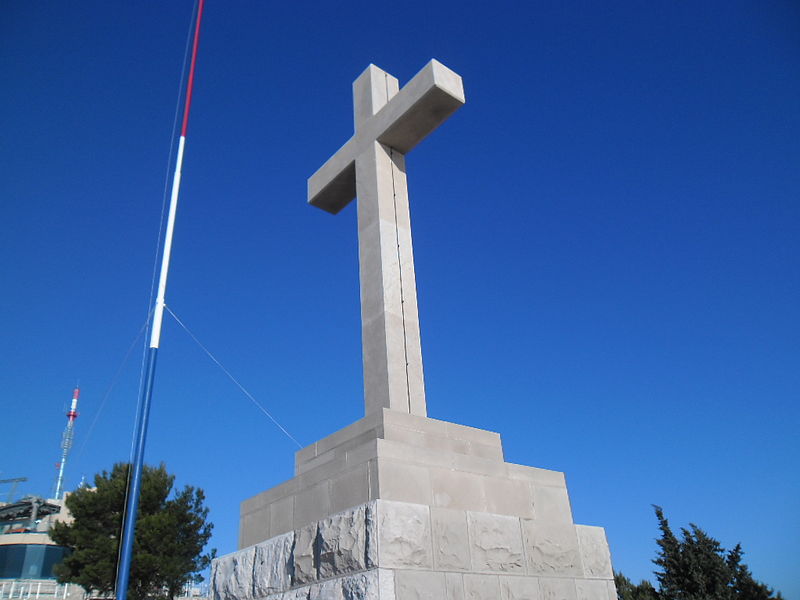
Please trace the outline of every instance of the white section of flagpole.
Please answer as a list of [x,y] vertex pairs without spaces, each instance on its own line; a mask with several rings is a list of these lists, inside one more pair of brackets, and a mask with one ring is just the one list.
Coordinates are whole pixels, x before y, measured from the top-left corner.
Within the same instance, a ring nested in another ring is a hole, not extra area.
[[180,185],[185,141],[185,136],[182,135],[179,140],[175,170],[173,180],[169,210],[158,286],[151,331],[150,342],[150,348],[159,348],[165,302],[165,296],[170,260]]
[[185,135],[180,135],[166,230],[155,306],[151,330],[151,339],[147,356],[143,390],[135,427],[133,460],[131,466],[130,479],[120,552],[120,559],[117,572],[116,591],[117,600],[127,600],[129,580],[133,557],[132,553],[142,474],[144,466],[144,452],[157,356],[165,306],[165,296],[177,208],[185,143]]

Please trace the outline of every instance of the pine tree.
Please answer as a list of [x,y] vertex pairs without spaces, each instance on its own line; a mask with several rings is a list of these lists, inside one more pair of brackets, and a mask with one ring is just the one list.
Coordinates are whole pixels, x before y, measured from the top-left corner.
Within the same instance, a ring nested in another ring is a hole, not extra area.
[[718,541],[694,524],[690,524],[689,529],[681,528],[680,539],[673,533],[661,507],[654,506],[661,536],[657,541],[658,553],[653,562],[661,569],[654,572],[659,586],[656,590],[646,579],[636,586],[621,573],[615,573],[615,581],[619,600],[782,600],[781,594],[754,579],[748,568],[741,560],[743,553],[740,544],[727,552]]
[[643,580],[637,585],[632,583],[631,580],[626,577],[621,573],[615,572],[614,577],[616,587],[619,600],[659,600],[658,593],[649,581]]
[[[202,490],[187,486],[169,499],[175,479],[162,464],[158,468],[145,466],[143,471],[132,566],[128,593],[131,600],[162,599],[175,597],[186,583],[199,580],[198,574],[209,565],[214,553],[202,554],[210,535],[213,525],[207,521],[208,510],[204,505],[204,495]],[[86,590],[105,595],[114,591],[119,544],[129,469],[129,464],[115,464],[110,474],[104,471],[94,477],[95,488],[80,488],[65,500],[74,520],[70,523],[56,523],[49,535],[57,543],[73,550],[55,569],[59,582],[77,583]]]

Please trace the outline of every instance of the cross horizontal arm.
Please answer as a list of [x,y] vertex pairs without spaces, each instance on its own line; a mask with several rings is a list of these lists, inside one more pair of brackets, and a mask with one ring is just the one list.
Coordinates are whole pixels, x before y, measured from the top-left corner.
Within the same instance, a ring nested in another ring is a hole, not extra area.
[[433,59],[376,114],[364,122],[362,126],[347,143],[343,146],[315,173],[308,179],[308,203],[335,214],[355,198],[355,158],[376,140],[403,154],[407,153],[455,112],[465,101],[461,77],[437,61]]

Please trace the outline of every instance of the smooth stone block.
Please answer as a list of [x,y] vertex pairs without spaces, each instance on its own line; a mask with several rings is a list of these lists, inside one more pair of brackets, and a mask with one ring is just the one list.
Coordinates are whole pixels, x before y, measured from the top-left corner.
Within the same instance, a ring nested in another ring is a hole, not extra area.
[[295,543],[292,557],[294,568],[292,578],[292,585],[298,585],[312,582],[317,579],[317,571],[315,557],[315,547],[317,535],[317,523],[303,527],[294,532]]
[[519,519],[514,517],[484,513],[468,512],[467,516],[469,530],[470,554],[472,558],[472,570],[477,571],[488,571],[508,573],[524,573],[525,563]]
[[522,526],[525,548],[527,552],[529,574],[534,575],[567,576],[579,577],[583,575],[580,559],[577,537],[574,525],[544,522],[540,520],[532,520],[522,519]]
[[317,540],[319,555],[318,573],[320,578],[326,578],[366,569],[366,506],[362,505],[354,509],[334,515],[323,520],[319,523]]
[[270,505],[269,515],[270,529],[270,534],[273,536],[282,534],[293,530],[294,504],[294,497],[290,496],[276,501]]
[[298,485],[298,480],[293,478],[243,501],[240,506],[240,514],[245,515],[264,508],[278,499],[293,495],[297,491]]
[[368,477],[368,471],[369,467],[368,463],[363,463],[356,467],[331,480],[331,510],[338,512],[362,504],[371,500]]
[[402,463],[426,467],[436,466],[448,468],[452,468],[454,455],[435,451],[425,448],[388,440],[378,440],[377,448],[378,454],[381,459],[388,459]]
[[484,491],[486,502],[487,512],[529,518],[534,518],[534,504],[529,483],[522,481],[496,477],[488,477],[484,482]]
[[550,522],[573,523],[571,508],[566,488],[533,485],[533,499],[535,515],[536,519]]
[[267,506],[262,508],[241,516],[240,521],[239,542],[240,546],[244,547],[251,546],[255,543],[268,539],[270,536],[270,507]]
[[293,569],[291,557],[291,551],[294,544],[294,531],[270,539],[255,546],[253,570],[253,594],[255,598],[259,598],[288,589],[291,584],[291,573]]
[[613,572],[608,544],[606,538],[604,528],[576,524],[576,530],[585,577],[613,579]]
[[377,505],[378,519],[377,523],[379,563],[382,567],[393,568],[432,568],[431,532],[429,510],[429,506],[385,501],[379,501]]
[[294,513],[294,518],[295,526],[303,526],[325,517],[331,513],[330,506],[329,481],[323,481],[300,491],[295,498]]
[[[315,456],[334,449],[369,431],[373,431],[378,438],[382,430],[382,426],[379,421],[379,415],[376,414],[367,416],[325,437],[314,444]],[[300,454],[306,451],[304,449],[296,453],[296,458],[300,458]],[[308,454],[304,454],[304,459],[307,459]]]
[[473,427],[447,422],[445,422],[448,437],[468,441],[468,442],[481,444],[498,448],[502,448],[501,439],[499,433]]
[[516,479],[522,479],[541,486],[566,487],[566,483],[564,473],[562,472],[510,463],[506,463],[506,467],[509,477]]
[[378,458],[378,470],[379,492],[381,498],[401,502],[430,505],[432,501],[432,496],[429,472],[426,468],[402,462]]
[[540,600],[577,600],[574,579],[552,578],[542,578],[539,580],[540,584]]
[[501,600],[540,600],[539,580],[534,577],[500,576],[500,596]]
[[296,476],[319,467],[337,458],[337,455],[335,451],[331,450],[322,454],[311,457],[300,463],[296,467]]
[[445,596],[445,574],[440,572],[407,570],[397,570],[395,573],[395,588],[396,600],[442,600]]
[[346,467],[346,457],[344,453],[340,454],[332,452],[332,458],[313,468],[300,474],[295,478],[298,482],[298,495],[309,489],[313,485],[321,482],[327,484],[332,477],[341,473]]
[[501,446],[497,446],[471,442],[469,445],[468,454],[478,457],[495,460],[502,463],[504,459],[504,454]]
[[347,466],[353,466],[372,461],[378,456],[378,451],[377,446],[380,439],[376,438],[359,446],[349,449],[345,453],[345,461]]
[[384,409],[383,414],[384,427],[387,429],[399,427],[422,432],[428,434],[447,436],[447,422],[405,412],[388,410]]
[[580,579],[575,579],[575,586],[577,600],[608,600],[608,595],[607,582],[604,580]]
[[499,479],[500,478],[510,480],[507,476],[505,464],[499,460],[470,455],[459,455],[457,454],[453,456],[452,466],[457,470],[483,475]]
[[430,468],[430,475],[434,506],[445,508],[479,511],[485,511],[485,502],[482,482],[483,476],[473,474],[461,471],[449,470],[438,468]]
[[463,576],[464,590],[464,596],[465,600],[497,600],[500,596],[500,591],[498,578],[496,575],[466,574]]

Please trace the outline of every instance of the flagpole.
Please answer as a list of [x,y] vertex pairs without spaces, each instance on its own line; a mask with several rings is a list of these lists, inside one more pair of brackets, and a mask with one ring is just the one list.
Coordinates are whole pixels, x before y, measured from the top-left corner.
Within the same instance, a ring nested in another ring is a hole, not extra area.
[[146,359],[144,382],[141,399],[136,419],[134,435],[134,448],[123,527],[122,542],[116,581],[116,600],[127,600],[129,581],[133,550],[136,521],[141,487],[144,453],[155,372],[156,361],[160,340],[165,304],[165,296],[180,185],[183,159],[194,80],[194,76],[199,42],[200,28],[204,5],[204,0],[198,0],[198,6],[192,51],[191,63],[187,85],[181,134],[179,140],[166,230],[156,299],[152,318],[150,341]]

